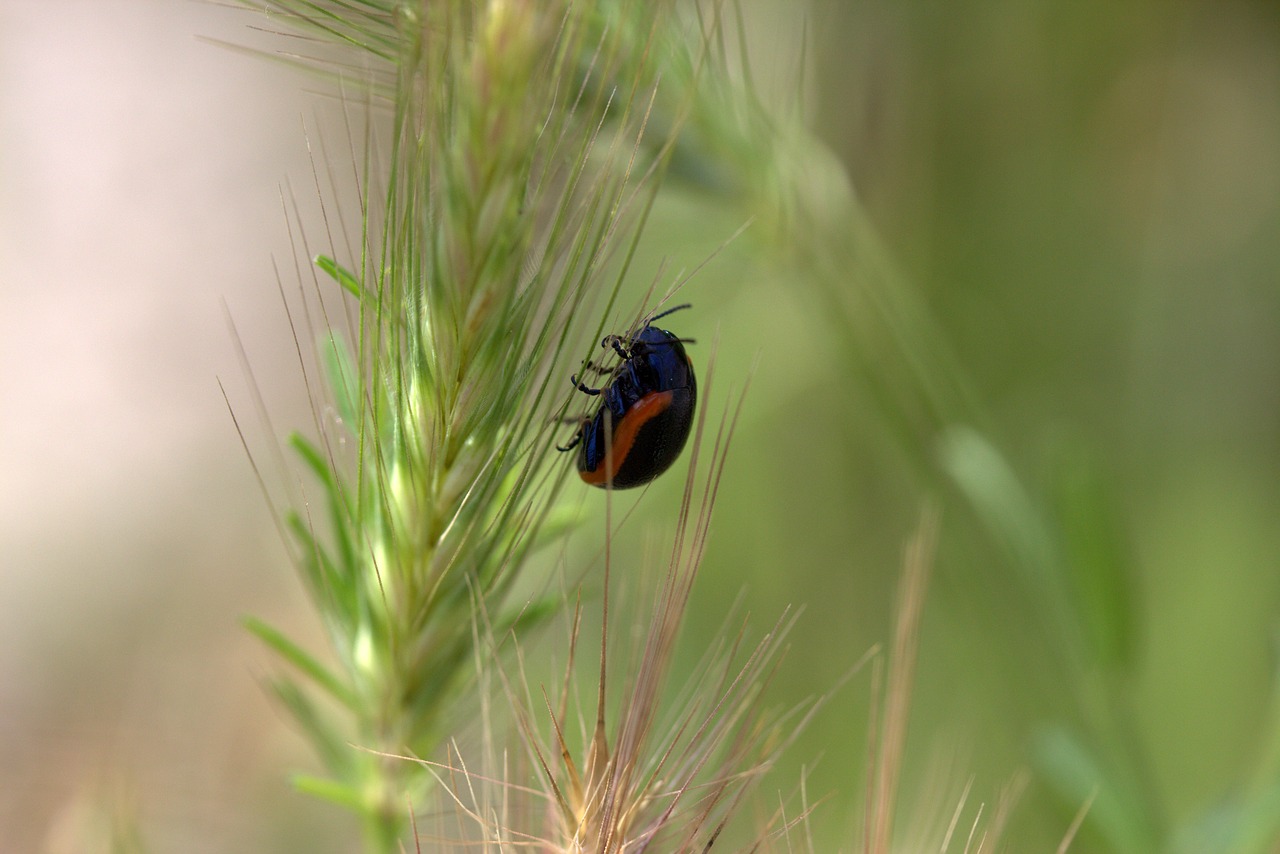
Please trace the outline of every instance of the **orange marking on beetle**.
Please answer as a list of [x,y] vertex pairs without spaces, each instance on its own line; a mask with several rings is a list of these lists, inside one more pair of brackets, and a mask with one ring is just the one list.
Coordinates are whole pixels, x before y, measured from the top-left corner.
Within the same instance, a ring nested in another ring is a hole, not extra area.
[[673,399],[673,392],[669,390],[647,394],[635,403],[616,424],[611,444],[606,445],[609,451],[595,470],[580,473],[582,480],[588,484],[597,485],[606,484],[610,477],[616,477],[618,471],[630,452],[640,428],[649,421],[669,408]]

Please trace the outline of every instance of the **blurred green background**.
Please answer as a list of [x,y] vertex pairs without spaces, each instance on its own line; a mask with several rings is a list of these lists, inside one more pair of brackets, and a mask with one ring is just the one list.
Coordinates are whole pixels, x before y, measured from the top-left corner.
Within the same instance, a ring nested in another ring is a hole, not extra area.
[[[886,420],[878,383],[911,398],[898,355],[879,338],[856,359],[832,335],[884,326],[874,318],[836,324],[803,285],[744,272],[714,286],[727,337],[721,376],[763,354],[729,472],[701,602],[709,610],[745,583],[757,614],[784,600],[806,606],[785,677],[796,692],[821,691],[865,646],[887,637],[900,548],[926,492],[942,502],[943,538],[923,638],[906,789],[923,790],[930,762],[977,775],[977,792],[1031,759],[1031,740],[1049,720],[1092,731],[1082,682],[1061,665],[1061,640],[1026,576],[1027,564],[1043,559],[1079,590],[1081,619],[1111,633],[1115,655],[1095,669],[1128,753],[1099,745],[1098,756],[1132,766],[1164,843],[1239,790],[1275,782],[1275,717],[1268,717],[1280,588],[1280,191],[1280,10],[1271,3],[884,3],[814,4],[815,127],[844,163],[903,276],[894,284],[918,294],[929,320],[907,347],[925,360],[925,375],[962,373],[976,401],[973,425],[1003,458],[1025,495],[989,483],[997,502],[1026,500],[1024,507],[975,508],[940,465],[939,435]],[[844,691],[793,756],[825,755],[810,791],[849,784],[862,768],[867,696],[856,687]],[[1015,817],[1010,850],[1050,850],[1070,818],[1042,784],[1033,784]],[[1077,850],[1106,850],[1098,838],[1084,836]]]
[[[752,248],[751,234],[717,256],[683,292],[696,308],[677,319],[703,359],[719,330],[714,405],[758,363],[720,494],[711,546],[685,628],[690,658],[714,635],[738,596],[761,632],[788,603],[805,608],[774,692],[781,704],[828,692],[871,645],[888,640],[903,546],[928,496],[941,507],[942,537],[925,616],[902,794],[903,835],[948,816],[972,776],[967,821],[1019,768],[1032,768],[1046,732],[1072,733],[1143,802],[1137,819],[1167,851],[1271,850],[1200,840],[1207,815],[1280,783],[1272,693],[1280,583],[1280,12],[1273,2],[816,2],[805,19],[790,4],[748,4],[750,44],[765,95],[795,96],[796,46],[807,34],[810,124],[844,165],[900,276],[869,284],[851,266],[848,293],[880,288],[921,307],[911,334],[895,340],[864,300],[840,318],[822,289]],[[310,180],[300,124],[335,122],[332,105],[305,98],[298,77],[196,41],[194,34],[247,42],[246,18],[196,4],[81,0],[52,9],[18,1],[0,6],[0,399],[0,836],[20,850],[81,851],[101,809],[123,800],[155,851],[344,850],[345,818],[290,793],[283,772],[309,761],[255,682],[270,661],[235,624],[247,610],[308,632],[309,620],[226,413],[214,377],[244,388],[219,301],[236,320],[279,430],[309,423],[269,259],[289,255],[278,184]],[[804,766],[811,798],[834,792],[812,818],[816,851],[856,850],[871,689],[864,673],[837,692],[770,782],[788,792]],[[677,187],[659,201],[639,270],[698,264],[742,222],[742,211]],[[1039,774],[1014,810],[1007,851],[1053,851],[1076,810]],[[914,400],[920,378],[963,378],[968,432],[947,432],[909,405],[906,420],[886,417],[885,400]],[[627,531],[640,555],[666,525],[681,484],[669,477],[653,487]],[[1087,667],[1073,667],[1054,608],[1071,613]],[[1073,851],[1108,851],[1105,834],[1089,830]]]
[[[1271,3],[855,3],[815,3],[809,26],[813,128],[842,161],[899,274],[868,281],[859,265],[849,267],[847,317],[833,317],[827,293],[798,273],[761,264],[748,236],[721,254],[681,296],[697,303],[678,328],[704,345],[720,330],[719,383],[738,382],[760,356],[719,501],[713,544],[692,611],[707,623],[690,627],[699,649],[741,589],[762,631],[784,602],[805,607],[781,681],[789,698],[824,692],[869,645],[888,639],[902,548],[927,495],[941,504],[943,536],[925,622],[903,793],[904,830],[947,816],[971,774],[974,800],[989,803],[1019,767],[1036,771],[1005,836],[1009,851],[1054,850],[1087,792],[1071,788],[1087,757],[1108,771],[1116,790],[1095,803],[1107,832],[1087,827],[1073,850],[1272,851],[1279,838],[1273,821],[1242,818],[1250,809],[1276,816],[1274,652],[1280,589],[1280,13]],[[870,681],[864,676],[840,692],[789,757],[796,766],[821,756],[808,791],[843,793],[817,813],[818,850],[852,850],[864,764]],[[694,193],[667,199],[648,235],[655,253],[702,227],[716,236],[680,262],[691,265],[736,225],[734,208],[705,203]],[[755,57],[800,38],[801,23],[776,6],[752,6]],[[785,101],[798,62],[783,49],[760,88]],[[920,388],[958,382],[969,397],[935,419]],[[876,301],[919,307],[909,332],[893,334]],[[1259,844],[1209,828],[1234,823]],[[849,257],[868,253],[851,231]],[[1116,821],[1101,814],[1119,804],[1129,813]],[[1068,760],[1062,738],[1083,751]]]

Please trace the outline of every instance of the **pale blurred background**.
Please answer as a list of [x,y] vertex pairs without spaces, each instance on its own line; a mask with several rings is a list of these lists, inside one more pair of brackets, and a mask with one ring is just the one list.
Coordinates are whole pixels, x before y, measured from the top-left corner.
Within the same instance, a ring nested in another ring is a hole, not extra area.
[[[132,815],[151,851],[353,851],[347,817],[290,792],[285,774],[311,761],[257,683],[271,661],[236,623],[244,612],[263,615],[307,637],[314,630],[217,385],[222,379],[242,420],[262,439],[226,316],[234,320],[279,432],[311,424],[271,262],[279,259],[286,287],[297,286],[280,191],[287,180],[314,216],[304,128],[333,121],[333,106],[303,76],[199,39],[266,45],[249,16],[213,5],[157,0],[0,1],[0,851],[82,851],[100,813]],[[1246,776],[1265,742],[1280,584],[1280,13],[1273,2],[826,2],[813,4],[814,127],[847,164],[872,218],[931,311],[990,415],[989,434],[1033,493],[1061,436],[1088,447],[1104,472],[1136,590],[1136,661],[1123,683],[1168,821],[1205,811]],[[741,592],[763,628],[786,602],[806,607],[777,687],[782,703],[827,690],[868,647],[886,639],[901,549],[918,513],[923,490],[865,391],[850,382],[812,301],[730,251],[694,280],[680,332],[707,341],[722,327],[721,382],[739,382],[757,352],[764,353],[725,479],[710,553],[687,632],[696,652]],[[948,806],[971,773],[980,800],[1026,763],[1029,735],[1063,708],[1026,603],[1000,580],[1000,553],[956,500],[943,507],[943,545],[927,610],[905,788],[922,792],[943,761],[954,789],[920,798]],[[775,785],[788,791],[804,764],[811,796],[838,791],[815,815],[817,851],[853,850],[869,691],[865,678],[842,690],[793,750]],[[1015,817],[1011,851],[1052,850],[1071,816],[1033,783]],[[653,244],[703,228],[707,242],[686,252],[696,262],[739,224],[676,198],[655,215]],[[761,4],[766,32],[795,32],[790,9]],[[652,489],[645,513],[665,513],[680,484]]]
[[271,270],[272,257],[291,258],[280,199],[283,182],[308,177],[303,124],[313,114],[298,78],[197,37],[253,44],[252,17],[210,4],[148,0],[57,2],[0,1],[0,424],[0,851],[85,851],[82,832],[98,808],[134,812],[153,851],[287,850],[298,815],[308,815],[295,850],[305,850],[326,813],[290,793],[282,771],[300,759],[258,682],[268,662],[236,622],[243,612],[291,613],[301,600],[217,386],[221,377],[242,412],[252,413],[226,316],[232,316],[275,414],[286,425],[302,424],[305,403]]

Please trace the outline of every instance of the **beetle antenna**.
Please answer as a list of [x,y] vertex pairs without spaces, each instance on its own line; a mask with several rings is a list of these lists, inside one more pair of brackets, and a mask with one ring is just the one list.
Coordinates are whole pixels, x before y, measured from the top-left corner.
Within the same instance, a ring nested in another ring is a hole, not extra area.
[[651,316],[647,320],[645,324],[646,326],[659,319],[678,311],[693,307],[691,303],[685,303],[673,307]]

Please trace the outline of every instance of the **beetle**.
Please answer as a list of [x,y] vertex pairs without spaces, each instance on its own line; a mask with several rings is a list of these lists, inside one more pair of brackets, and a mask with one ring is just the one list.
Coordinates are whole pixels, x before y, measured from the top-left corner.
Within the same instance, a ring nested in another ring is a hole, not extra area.
[[602,398],[594,417],[584,418],[571,442],[557,450],[566,452],[578,447],[577,466],[582,481],[598,487],[629,488],[646,484],[666,471],[680,455],[691,431],[697,394],[694,370],[683,344],[694,342],[652,325],[654,321],[691,306],[685,303],[649,317],[635,334],[605,336],[600,347],[613,350],[622,360],[602,387],[593,389],[573,375],[570,382],[582,393]]

